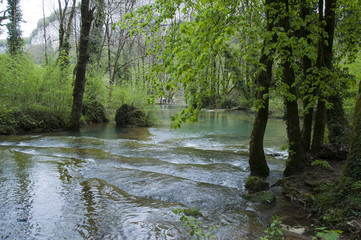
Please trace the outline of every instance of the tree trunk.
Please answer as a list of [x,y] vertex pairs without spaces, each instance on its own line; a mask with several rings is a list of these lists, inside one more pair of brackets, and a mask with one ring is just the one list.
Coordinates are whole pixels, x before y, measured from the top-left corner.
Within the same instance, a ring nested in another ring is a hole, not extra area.
[[[308,95],[309,94],[313,96],[314,92],[310,93],[306,92],[306,95],[303,101],[303,110],[307,109],[303,116],[303,127],[301,132],[301,136],[304,148],[307,153],[310,149],[311,139],[312,128],[312,124],[314,108],[311,106],[309,106],[310,102]],[[307,90],[312,89],[312,77],[310,72],[312,65],[312,61],[306,54],[302,58],[303,84],[305,84]],[[310,14],[311,10],[308,4],[310,4],[306,0],[302,0],[301,5],[301,18],[305,21]],[[311,33],[308,29],[309,25],[301,26],[300,37],[306,39],[309,45],[311,43],[311,39],[307,36]]]
[[89,59],[89,53],[88,48],[89,42],[89,38],[91,27],[91,23],[93,19],[93,10],[89,10],[89,0],[81,0],[81,28],[79,44],[79,55],[75,71],[76,76],[74,85],[73,98],[73,104],[71,114],[71,119],[68,127],[73,130],[79,130],[80,128],[82,108],[83,106],[83,97],[85,89],[86,73],[87,64]]
[[264,151],[263,141],[266,128],[268,120],[269,104],[269,97],[265,95],[269,93],[269,88],[271,80],[272,74],[272,66],[273,62],[262,50],[262,54],[260,59],[260,63],[266,66],[266,71],[262,70],[257,76],[255,81],[259,89],[263,90],[257,90],[256,97],[257,101],[263,101],[263,105],[256,113],[252,131],[250,139],[249,156],[249,162],[251,173],[251,175],[254,175],[262,177],[267,177],[269,174],[269,168],[266,161]]
[[[284,172],[284,176],[289,176],[297,173],[303,170],[305,163],[305,158],[303,145],[301,137],[301,132],[299,122],[298,106],[297,101],[297,94],[296,89],[294,85],[295,81],[295,77],[294,70],[292,67],[292,57],[293,53],[292,46],[287,45],[283,47],[283,51],[287,56],[283,56],[283,62],[281,63],[283,66],[283,73],[282,80],[288,87],[289,94],[285,95],[286,115],[287,132],[289,143],[289,157]],[[284,13],[280,13],[285,17],[281,17],[280,22],[281,27],[283,27],[285,32],[288,32],[290,28],[289,9],[289,4],[288,0],[283,0],[282,2],[286,8]]]
[[43,27],[44,35],[43,33],[44,41],[44,56],[46,65],[48,65],[49,62],[48,57],[48,46],[46,30],[46,24],[45,9],[44,0],[42,0],[42,5],[43,21]]
[[[308,152],[310,151],[311,141],[312,125],[314,108],[309,106],[307,112],[304,114],[303,119],[303,127],[301,133],[302,142],[304,147],[304,149],[307,153]],[[307,100],[305,100],[304,99],[303,104],[304,109],[307,108],[307,106],[311,103]]]
[[311,151],[312,153],[316,153],[320,151],[323,145],[324,141],[325,125],[326,127],[327,111],[325,101],[324,99],[320,97],[318,101],[316,114],[314,126],[314,132],[312,142]]
[[[265,67],[265,70],[260,70],[254,82],[257,84],[258,89],[256,93],[256,98],[259,102],[263,102],[262,106],[258,110],[256,113],[252,131],[250,139],[249,156],[249,163],[252,176],[253,175],[263,177],[267,177],[269,174],[269,168],[266,161],[264,151],[263,141],[266,128],[268,120],[269,104],[269,99],[268,95],[272,77],[272,69],[273,61],[271,57],[264,52],[265,48],[268,43],[268,39],[265,39],[263,48],[261,53],[260,62],[259,60],[260,65]],[[269,9],[271,4],[271,0],[266,0],[266,9],[267,31],[272,31],[272,25],[270,19]]]
[[64,9],[61,8],[61,4],[60,0],[58,0],[59,6],[60,19],[59,28],[59,55],[57,61],[60,65],[62,69],[64,69],[69,66],[70,61],[69,60],[69,54],[71,47],[70,42],[71,28],[73,19],[75,14],[76,0],[73,0],[73,4],[69,15],[67,24],[65,23],[66,19],[67,9],[69,1],[70,0],[67,0]]
[[[305,163],[305,155],[303,146],[301,136],[299,121],[298,108],[297,99],[290,100],[287,96],[285,99],[286,109],[286,114],[287,132],[289,143],[289,157],[284,172],[284,176],[289,176],[297,173],[303,170]],[[295,82],[295,78],[294,71],[289,61],[284,62],[283,82],[289,86],[289,93],[296,97],[296,89],[292,86]]]
[[341,144],[345,142],[347,142],[347,137],[349,136],[346,136],[349,129],[349,124],[347,119],[346,118],[342,103],[342,100],[338,94],[335,96],[333,96],[329,98],[329,102],[333,104],[333,108],[327,111],[327,126],[329,130],[329,135],[328,135],[330,143]]
[[[346,134],[349,124],[346,118],[345,113],[343,109],[342,100],[339,94],[334,95],[329,98],[329,102],[333,104],[333,109],[328,111],[327,112],[327,124],[329,131],[329,141],[332,143],[341,143],[345,141],[347,137]],[[327,68],[331,70],[333,69],[332,60],[333,62],[333,45],[335,26],[335,22],[336,15],[334,9],[338,0],[331,0],[326,2],[325,15],[327,25],[326,26],[326,31],[329,37],[327,40],[328,44],[325,47],[325,63]]]
[[21,29],[20,24],[22,21],[22,15],[20,5],[20,0],[8,0],[7,2],[8,14],[8,18],[9,22],[6,24],[8,31],[7,43],[8,47],[8,52],[12,55],[22,54],[23,53],[23,49],[24,41],[21,36],[22,32]]
[[[323,9],[323,0],[320,0],[319,5],[320,22],[325,19],[326,23],[324,31],[327,33],[328,37],[326,40],[328,44],[325,44],[325,38],[321,37],[317,62],[317,66],[320,71],[325,67],[328,71],[332,71],[333,49],[333,44],[335,25],[335,10],[337,0],[326,0],[325,11],[325,15],[326,16],[322,17]],[[315,123],[313,140],[312,143],[311,152],[316,153],[320,151],[323,145],[324,139],[325,125],[326,127],[327,112],[325,102],[325,97],[323,93],[319,91],[319,98]],[[331,76],[328,73],[324,81],[328,81]]]
[[89,60],[89,64],[91,64],[94,71],[100,70],[99,61],[101,57],[103,50],[104,29],[105,21],[105,4],[104,0],[97,0],[96,3],[96,9],[97,9],[94,15],[94,20],[91,37],[90,36],[89,49],[90,58]]
[[359,95],[356,103],[353,122],[353,129],[351,137],[349,151],[344,172],[343,171],[344,176],[350,178],[352,182],[361,181],[361,125],[361,96],[360,92],[361,88],[361,84],[360,82],[359,91]]

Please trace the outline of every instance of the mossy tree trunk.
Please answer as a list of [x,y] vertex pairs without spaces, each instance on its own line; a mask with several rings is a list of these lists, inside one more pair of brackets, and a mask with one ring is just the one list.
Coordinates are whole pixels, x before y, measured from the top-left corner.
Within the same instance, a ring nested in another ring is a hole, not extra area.
[[[283,83],[287,86],[288,92],[285,97],[286,112],[286,116],[287,132],[289,144],[289,158],[284,171],[284,176],[289,176],[297,173],[303,170],[305,163],[305,158],[303,145],[302,141],[301,134],[299,119],[297,97],[297,93],[295,85],[295,77],[294,70],[292,66],[292,59],[293,51],[292,47],[290,43],[282,45],[282,53],[283,51],[282,62],[283,72],[282,79]],[[290,26],[290,20],[289,15],[290,11],[289,0],[282,0],[283,10],[279,21],[280,27],[283,27],[285,33],[289,34]],[[288,36],[289,38],[292,36]]]
[[328,110],[327,113],[327,125],[329,132],[328,139],[329,137],[329,142],[332,143],[340,144],[344,143],[347,137],[346,135],[349,130],[349,123],[345,115],[341,98],[338,94],[329,98],[329,102],[332,103],[332,109]]
[[[69,60],[69,53],[71,48],[70,39],[72,22],[75,14],[76,0],[73,0],[72,7],[69,15],[67,18],[68,10],[69,0],[66,0],[63,8],[60,0],[58,0],[59,12],[59,50],[59,54],[57,59],[57,63],[60,64],[61,68],[64,69],[69,66],[70,61]],[[66,20],[68,21],[66,24]]]
[[[271,56],[266,54],[265,51],[266,46],[270,40],[265,38],[264,43],[259,63],[262,67],[255,80],[258,89],[256,93],[256,100],[261,103],[261,107],[257,110],[250,139],[249,156],[249,162],[251,174],[256,176],[265,177],[269,175],[269,168],[265,158],[263,141],[266,128],[268,120],[269,106],[269,99],[268,95],[272,77],[272,70],[273,60]],[[266,9],[267,31],[272,31],[272,24],[271,24],[269,11],[271,6],[271,0],[266,0]]]
[[96,0],[95,4],[96,6],[96,10],[94,14],[94,21],[92,29],[92,33],[90,38],[89,47],[90,56],[89,63],[95,71],[99,70],[101,66],[100,61],[102,57],[103,49],[105,41],[104,40],[104,36],[105,14],[105,1],[103,0]]
[[[312,126],[313,114],[314,110],[313,106],[310,106],[311,103],[310,98],[307,94],[303,100],[303,106],[304,110],[307,109],[303,116],[303,127],[301,132],[301,136],[305,151],[310,151],[311,140]],[[312,61],[309,56],[306,55],[302,57],[303,83],[308,91],[312,88],[312,75],[311,73]],[[307,17],[310,17],[311,11],[308,1],[302,0],[301,3],[301,17],[303,21],[307,22]],[[311,32],[310,32],[309,28],[310,22],[305,26],[301,26],[300,35],[301,38],[307,39],[308,44],[311,44],[311,40],[309,36]],[[314,95],[311,92],[310,95]]]
[[354,114],[353,125],[353,129],[350,142],[348,157],[346,163],[346,165],[344,171],[344,176],[349,177],[353,182],[360,181],[361,179],[361,93],[361,84],[360,82],[359,91],[359,95],[357,100]]
[[256,113],[252,131],[250,139],[249,156],[249,162],[251,173],[251,175],[265,177],[269,175],[269,168],[265,158],[263,141],[266,128],[268,120],[269,106],[269,99],[267,95],[269,92],[269,88],[271,80],[272,74],[272,65],[273,61],[262,51],[262,54],[260,59],[260,63],[266,66],[266,70],[261,70],[256,79],[256,83],[259,89],[256,94],[256,100],[262,101],[262,105]]
[[[302,171],[305,165],[305,154],[301,137],[301,133],[299,121],[298,108],[297,99],[289,99],[286,95],[285,99],[286,111],[286,116],[287,132],[289,144],[289,155],[285,170],[284,171],[284,176],[289,176],[298,173]],[[292,85],[294,85],[295,79],[294,71],[289,60],[284,63],[283,80],[289,87],[289,93],[296,97],[296,88]]]
[[22,54],[23,53],[23,49],[24,41],[21,36],[22,32],[21,29],[20,24],[22,20],[22,15],[20,5],[20,0],[8,0],[7,2],[7,6],[8,10],[4,12],[4,18],[0,19],[5,21],[5,12],[9,13],[7,17],[9,21],[6,25],[8,30],[7,44],[8,46],[8,52],[12,55]]
[[325,125],[326,127],[327,111],[325,101],[325,99],[321,98],[319,98],[317,106],[317,110],[315,119],[314,128],[311,150],[312,153],[316,153],[320,151],[323,145],[324,141]]
[[[319,21],[321,22],[325,21],[326,23],[324,30],[327,34],[327,39],[323,39],[323,34],[320,40],[317,63],[317,67],[321,70],[324,68],[331,72],[333,69],[332,63],[333,59],[333,45],[335,26],[336,13],[335,12],[336,4],[337,0],[325,0],[325,7],[323,7],[323,0],[319,0]],[[327,117],[327,111],[325,102],[326,100],[326,94],[319,89],[319,101],[318,101],[316,118],[314,128],[314,133],[311,150],[314,154],[320,151],[323,145],[324,141],[324,136]],[[331,76],[332,75],[328,74],[323,81],[329,81]],[[324,17],[323,14],[323,9],[325,9],[324,12]]]
[[75,80],[73,94],[73,102],[70,122],[68,126],[69,129],[78,130],[80,129],[81,118],[83,103],[83,97],[85,89],[86,75],[86,71],[87,65],[89,58],[89,53],[88,49],[90,32],[91,28],[91,24],[93,19],[93,10],[89,10],[89,0],[81,0],[81,28],[79,44],[79,54],[75,72],[76,77]]

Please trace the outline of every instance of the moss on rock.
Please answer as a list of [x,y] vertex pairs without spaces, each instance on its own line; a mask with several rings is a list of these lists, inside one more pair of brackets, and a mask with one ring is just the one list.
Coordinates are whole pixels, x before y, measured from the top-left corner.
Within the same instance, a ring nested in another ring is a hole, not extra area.
[[245,186],[245,188],[251,193],[259,192],[261,191],[268,190],[269,188],[269,183],[266,182],[263,178],[256,176],[250,176],[247,180]]
[[147,127],[151,125],[150,122],[149,117],[143,112],[137,109],[136,107],[127,105],[128,104],[124,104],[117,110],[115,120],[117,125],[123,127]]
[[259,192],[258,192],[250,194],[245,194],[244,196],[247,200],[255,203],[268,204],[274,204],[276,200],[276,195],[273,193],[269,191],[261,191]]
[[41,106],[34,105],[23,109],[19,108],[1,109],[0,114],[0,134],[4,135],[19,134],[30,132],[36,132],[36,133],[53,131],[58,129],[62,129],[65,125],[65,119],[57,112],[45,107]]
[[100,123],[107,122],[109,121],[106,116],[106,112],[104,107],[99,101],[91,99],[88,99],[84,101],[82,113],[84,117],[85,124],[96,123]]

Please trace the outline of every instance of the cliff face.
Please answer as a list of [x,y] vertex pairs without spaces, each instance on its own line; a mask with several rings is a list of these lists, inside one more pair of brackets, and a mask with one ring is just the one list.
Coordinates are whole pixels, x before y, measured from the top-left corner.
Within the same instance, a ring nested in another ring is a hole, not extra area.
[[[46,40],[48,45],[48,49],[51,51],[56,51],[59,45],[59,21],[57,16],[54,12],[51,16],[46,18],[45,21],[42,19],[39,20],[37,28],[33,30],[33,31],[30,37],[30,46],[44,46],[45,42],[44,26],[45,26]],[[71,40],[74,42],[75,40],[80,27],[79,25],[80,21],[80,14],[77,10],[73,21],[72,30],[72,36],[73,36]]]
[[[45,44],[47,41],[47,47],[48,55],[57,54],[59,43],[59,17],[57,13],[53,12],[50,16],[43,19],[39,19],[37,27],[33,31],[28,40],[25,47],[30,54],[34,59],[36,63],[42,63],[44,58]],[[131,1],[126,1],[121,4],[115,1],[106,6],[105,13],[109,18],[111,24],[122,19],[125,14],[134,10],[141,6],[149,4],[154,3],[154,0],[133,0]],[[71,37],[70,41],[73,48],[77,45],[77,42],[79,35],[81,18],[80,13],[80,9],[76,7],[76,12],[73,21]],[[119,35],[119,31],[114,31],[116,32],[111,34],[111,42],[117,43],[120,36]],[[0,45],[0,53],[6,51],[6,47]],[[45,35],[44,32],[44,25],[45,27]],[[46,41],[44,37],[46,34]]]
[[[59,30],[59,23],[56,21],[49,23],[45,28],[46,35],[48,44],[51,48],[55,50],[58,46],[59,42],[58,37],[59,33],[58,28]],[[45,44],[44,33],[44,28],[42,24],[40,27],[38,23],[38,26],[32,33],[30,37],[30,45],[34,46],[37,45],[43,45]]]

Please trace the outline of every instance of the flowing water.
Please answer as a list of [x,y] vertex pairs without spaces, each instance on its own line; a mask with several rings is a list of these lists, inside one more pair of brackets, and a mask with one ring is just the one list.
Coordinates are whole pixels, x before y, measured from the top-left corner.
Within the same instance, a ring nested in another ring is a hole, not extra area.
[[[257,239],[264,228],[263,213],[254,205],[246,201],[241,195],[245,193],[244,182],[249,175],[248,162],[248,144],[254,116],[234,111],[205,111],[201,113],[198,124],[186,124],[180,129],[171,130],[169,117],[175,109],[159,109],[159,116],[163,121],[162,125],[150,128],[118,128],[113,124],[89,126],[76,133],[66,132],[36,135],[16,136],[0,136],[0,239],[190,239],[188,230],[171,209],[191,207],[200,209],[203,216],[198,218],[204,228],[214,225],[218,227],[215,233],[216,239]],[[265,144],[267,156],[272,173],[270,181],[280,178],[284,165],[283,157],[287,154],[279,150],[286,142],[285,124],[280,120],[270,120],[266,135]]]

